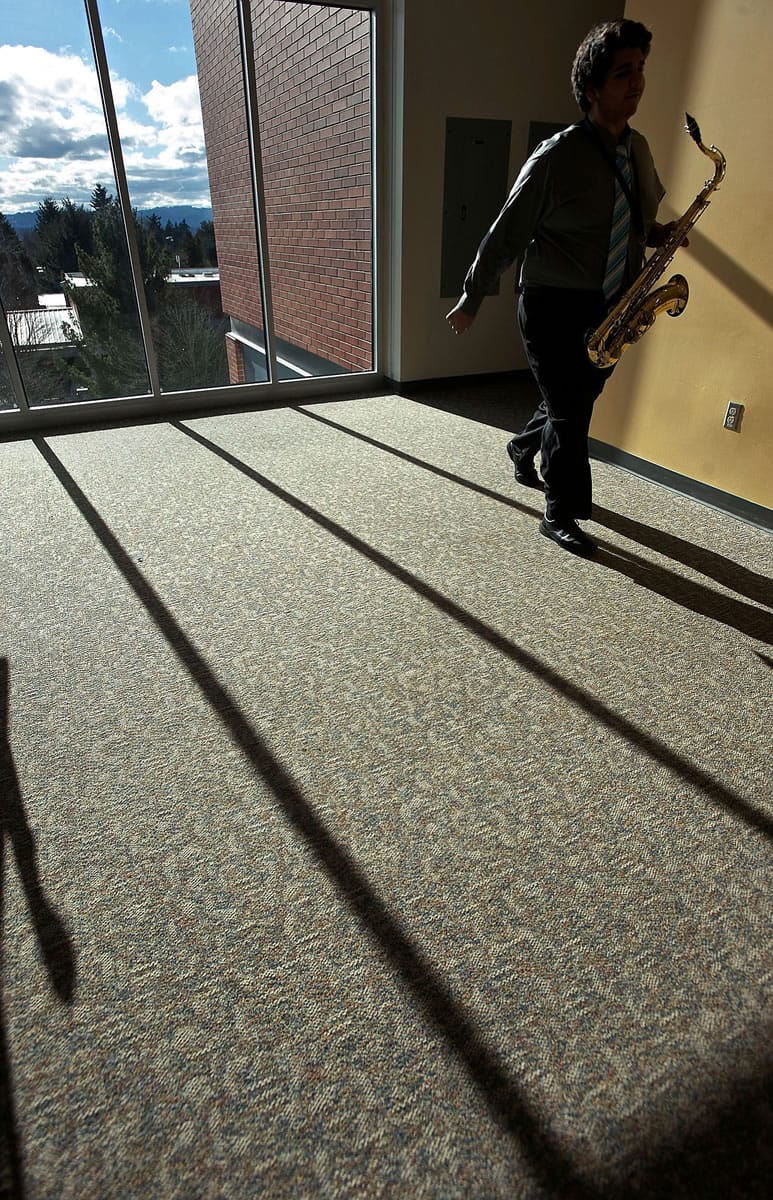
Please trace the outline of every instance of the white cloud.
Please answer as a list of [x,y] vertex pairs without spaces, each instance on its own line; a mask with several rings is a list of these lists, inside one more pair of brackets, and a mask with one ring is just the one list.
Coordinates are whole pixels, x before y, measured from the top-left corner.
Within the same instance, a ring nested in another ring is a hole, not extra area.
[[66,128],[81,134],[90,134],[104,128],[98,88],[95,73],[77,56],[71,53],[55,54],[39,47],[2,45],[0,49],[0,75],[9,107],[0,126],[0,153],[8,153],[29,124],[35,121],[50,121],[56,130]]
[[204,139],[197,76],[191,75],[170,85],[163,85],[154,80],[150,89],[142,98],[157,130],[157,161],[167,168],[171,168],[175,163],[200,161],[204,159]]
[[116,39],[122,43],[124,40],[122,36],[113,28],[109,26],[105,26],[103,31],[105,35],[109,35]]
[[[96,182],[103,182],[110,192],[116,190],[95,69],[72,52],[55,54],[39,47],[1,45],[0,50],[0,211],[9,212],[35,208],[46,195],[86,202]],[[112,86],[132,202],[139,207],[167,203],[209,203],[197,78],[193,75],[166,86],[155,81],[143,96],[132,82],[112,76]]]
[[152,118],[163,126],[182,126],[201,129],[200,102],[197,75],[191,75],[168,85],[160,84],[157,80],[153,80],[150,90],[144,94],[142,98]]

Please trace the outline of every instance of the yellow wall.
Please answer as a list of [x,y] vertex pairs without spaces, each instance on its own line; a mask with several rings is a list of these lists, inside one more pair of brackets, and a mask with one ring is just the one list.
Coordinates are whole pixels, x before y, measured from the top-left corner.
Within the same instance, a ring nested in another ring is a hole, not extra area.
[[[639,344],[626,353],[598,404],[591,432],[594,437],[639,457],[758,504],[773,508],[773,292],[773,167],[773,107],[770,82],[770,56],[773,45],[773,3],[769,0],[640,0],[626,5],[626,16],[643,21],[653,32],[647,89],[635,123],[648,138],[667,193],[660,212],[663,220],[682,215],[714,169],[682,129],[685,108],[697,118],[705,143],[715,143],[727,157],[727,177],[693,231],[690,248],[679,250],[665,277],[677,270],[689,279],[690,299],[684,314],[674,320],[664,314]],[[728,401],[746,405],[740,433],[722,429]]]

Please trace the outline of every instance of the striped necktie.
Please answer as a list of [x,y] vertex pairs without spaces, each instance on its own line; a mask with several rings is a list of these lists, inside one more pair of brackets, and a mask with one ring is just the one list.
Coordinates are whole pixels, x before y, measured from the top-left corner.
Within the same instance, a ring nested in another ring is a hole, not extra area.
[[[608,255],[603,287],[605,297],[608,301],[617,294],[621,286],[626,265],[630,224],[630,208],[626,195],[616,174],[615,179],[615,195]],[[631,166],[626,147],[620,143],[616,148],[616,164],[630,190],[632,186]]]

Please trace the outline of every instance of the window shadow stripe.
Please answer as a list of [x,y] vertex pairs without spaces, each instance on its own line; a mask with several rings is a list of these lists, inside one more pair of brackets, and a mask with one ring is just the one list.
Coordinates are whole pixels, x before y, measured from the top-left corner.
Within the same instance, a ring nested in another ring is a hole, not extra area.
[[[448,1041],[501,1126],[515,1139],[534,1173],[557,1198],[568,1200],[602,1200],[582,1179],[545,1123],[531,1109],[507,1070],[498,1051],[487,1042],[424,953],[412,941],[371,886],[364,873],[316,815],[288,770],[276,758],[198,651],[55,453],[41,437],[32,440],[63,488],[247,760],[273,792],[279,807],[368,933],[377,950],[382,950],[427,1020]],[[221,452],[196,434],[173,421],[174,426],[217,453]]]
[[203,435],[178,421],[171,421],[171,425],[250,479],[410,588],[474,635],[492,646],[550,688],[652,759],[670,770],[752,828],[773,838],[773,820],[762,808],[757,808],[678,752],[638,728],[635,724],[606,706],[593,695],[511,641],[431,586],[336,522],[255,470]]
[[[655,551],[711,576],[721,585],[746,594],[756,603],[750,603],[717,591],[602,538],[596,539],[602,552],[594,558],[596,563],[625,576],[636,584],[685,608],[736,629],[744,635],[773,645],[773,617],[757,604],[770,606],[771,581],[712,552],[702,550],[685,541],[594,505],[593,517],[596,522]],[[541,517],[541,512],[502,494],[423,460],[328,418],[298,406],[291,406],[291,411],[307,417],[473,492],[530,516]]]
[[423,460],[328,418],[299,406],[289,406],[290,410],[345,434],[442,478],[459,485],[478,494],[514,509],[526,515],[541,519],[542,511],[506,496],[499,492]]

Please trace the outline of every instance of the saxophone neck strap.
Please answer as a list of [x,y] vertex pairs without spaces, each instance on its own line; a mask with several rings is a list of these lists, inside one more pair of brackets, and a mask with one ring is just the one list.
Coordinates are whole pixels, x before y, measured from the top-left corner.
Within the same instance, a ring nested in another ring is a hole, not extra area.
[[[642,238],[644,230],[641,211],[629,184],[619,167],[615,156],[605,144],[598,130],[587,115],[582,122],[582,126],[613,171],[628,202],[634,227],[638,235]],[[632,152],[629,156],[633,178],[636,186],[636,166]]]

